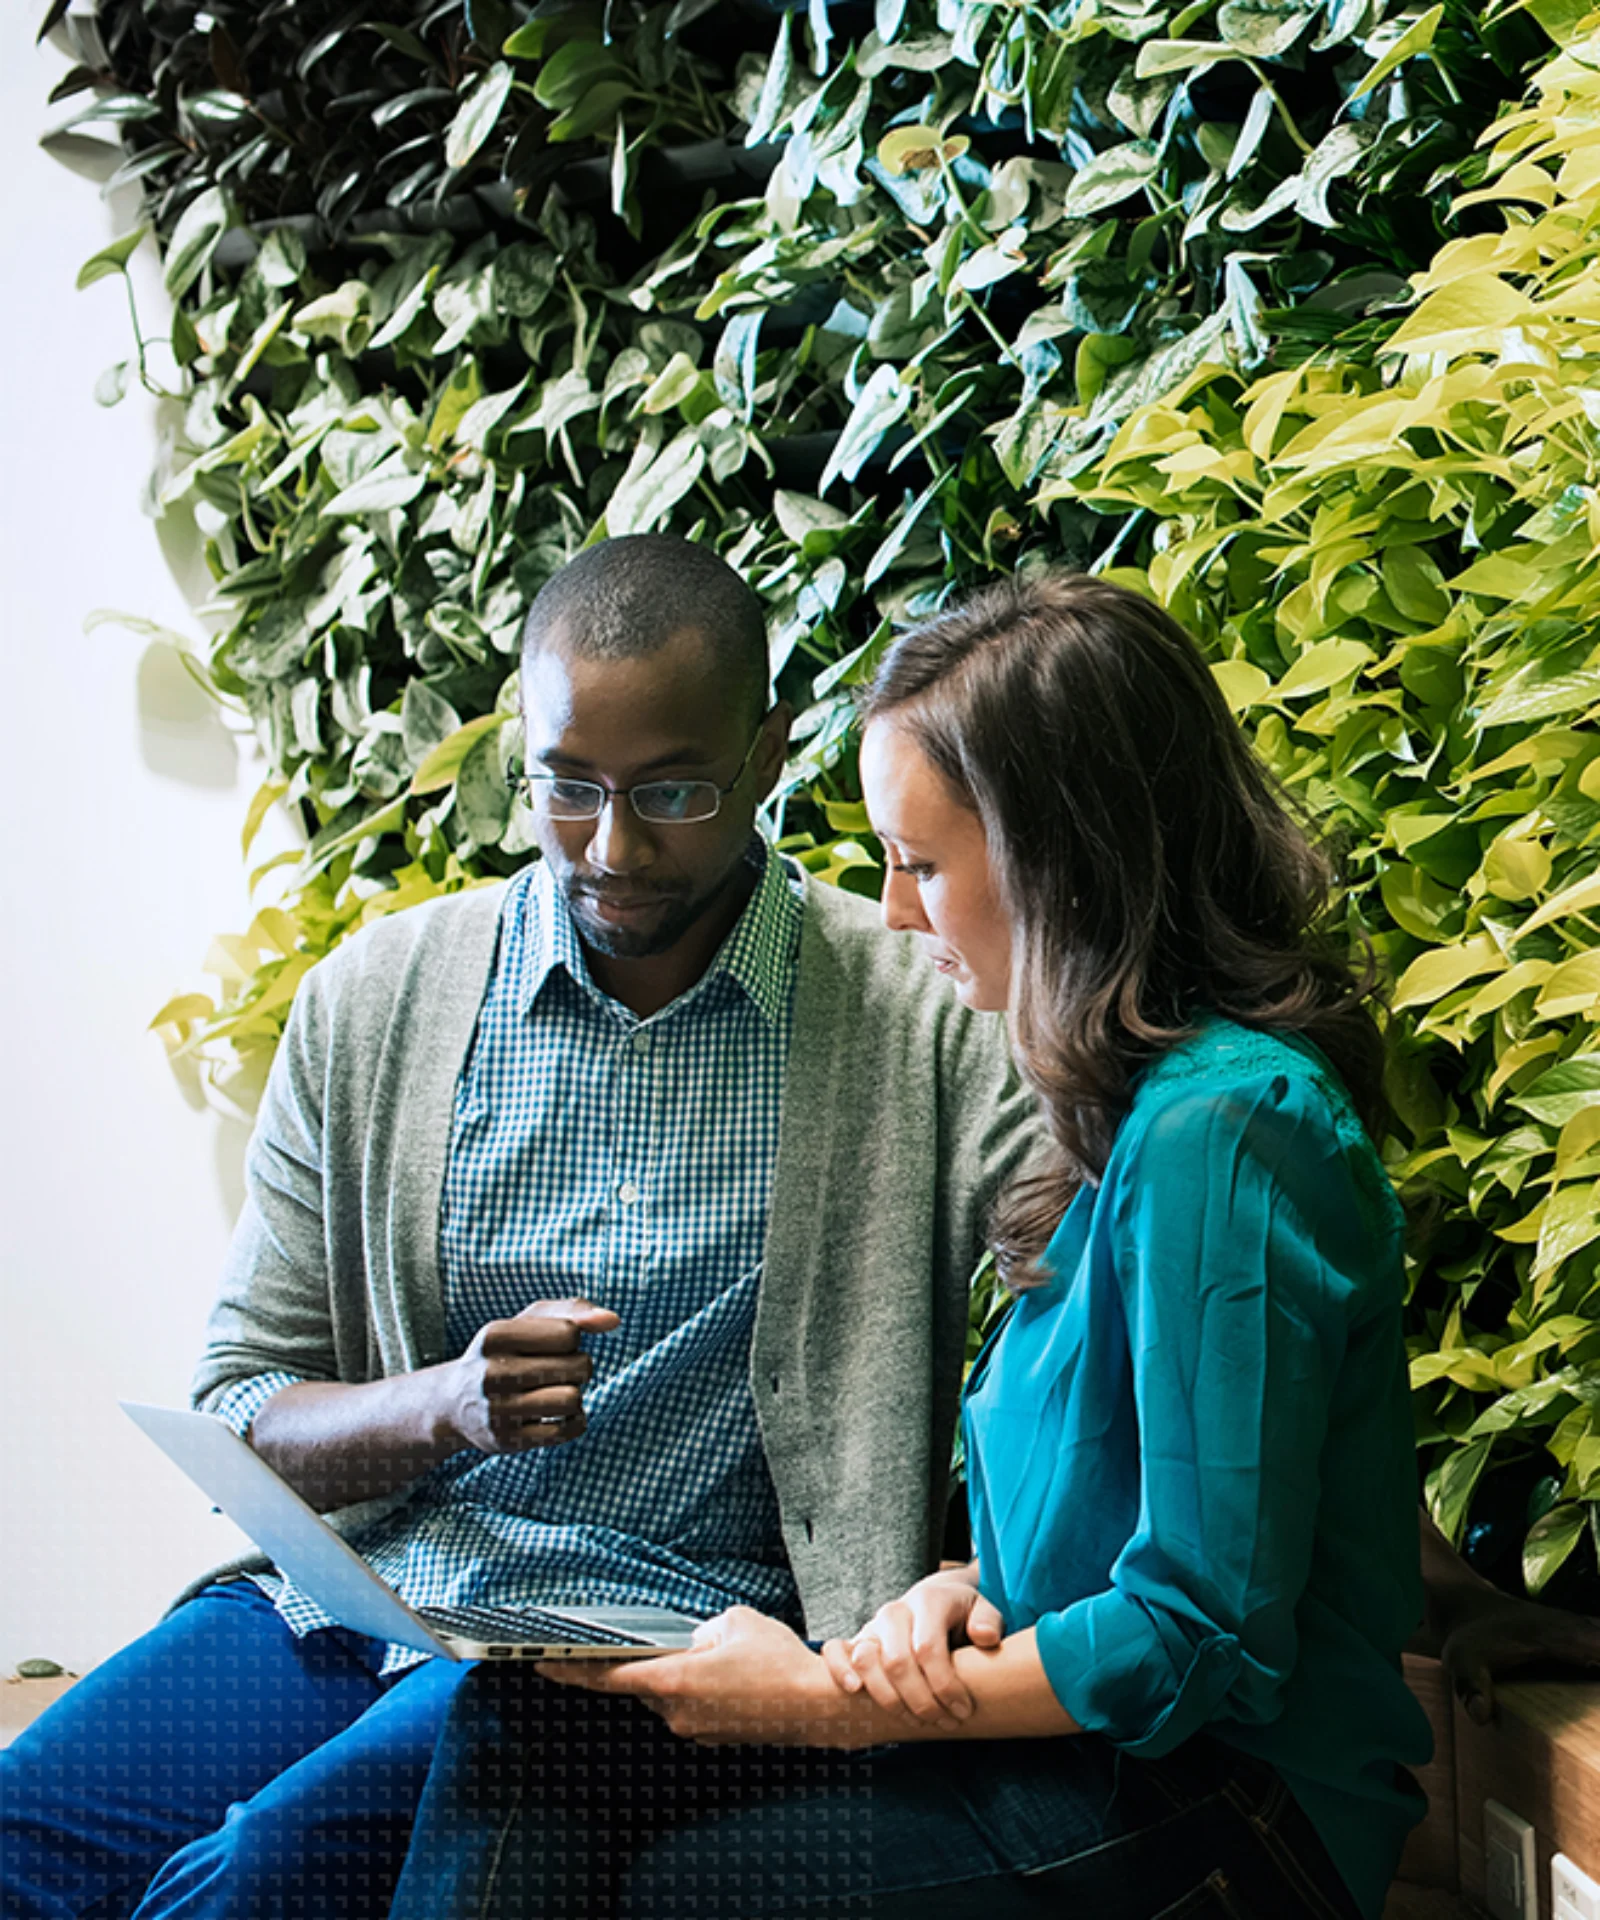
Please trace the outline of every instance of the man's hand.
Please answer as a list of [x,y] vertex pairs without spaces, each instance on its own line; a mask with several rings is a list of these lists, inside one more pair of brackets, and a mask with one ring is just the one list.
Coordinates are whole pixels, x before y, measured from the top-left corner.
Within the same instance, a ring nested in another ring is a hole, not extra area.
[[559,1444],[578,1437],[586,1427],[581,1395],[592,1374],[592,1360],[578,1347],[579,1334],[611,1332],[619,1323],[617,1314],[584,1299],[536,1301],[514,1317],[485,1324],[461,1356],[438,1371],[446,1421],[457,1445],[493,1455]]
[[617,1314],[580,1298],[536,1302],[515,1317],[486,1324],[459,1359],[362,1383],[301,1381],[281,1389],[261,1407],[250,1428],[249,1443],[306,1500],[322,1512],[389,1494],[464,1447],[496,1454],[568,1441],[585,1430],[582,1397],[592,1363],[577,1347],[580,1334],[608,1332],[619,1324]]
[[943,1569],[914,1584],[901,1598],[882,1607],[850,1641],[831,1640],[823,1647],[823,1659],[837,1686],[849,1693],[864,1689],[881,1707],[908,1711],[921,1722],[952,1732],[973,1713],[973,1698],[952,1664],[952,1647],[963,1644],[993,1649],[1003,1637],[1003,1622],[997,1609],[978,1592],[976,1562],[967,1567]]
[[[538,1663],[537,1671],[549,1681],[592,1691],[632,1695],[664,1720],[673,1733],[702,1745],[745,1744],[853,1748],[872,1744],[865,1697],[850,1698],[833,1686],[820,1660],[790,1628],[751,1609],[736,1606],[698,1627],[688,1652],[614,1663],[586,1659]],[[891,1731],[877,1733],[876,1738],[893,1738]]]

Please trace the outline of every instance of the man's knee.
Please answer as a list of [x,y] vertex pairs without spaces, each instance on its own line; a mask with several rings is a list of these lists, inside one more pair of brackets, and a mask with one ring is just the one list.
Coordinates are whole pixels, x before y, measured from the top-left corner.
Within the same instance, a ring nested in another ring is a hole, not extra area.
[[268,1796],[230,1806],[221,1826],[174,1853],[152,1882],[132,1920],[233,1920],[234,1915],[258,1920],[314,1920],[317,1915],[352,1920],[385,1913],[409,1835],[409,1817],[385,1821],[366,1816],[346,1820],[311,1816],[309,1810]]

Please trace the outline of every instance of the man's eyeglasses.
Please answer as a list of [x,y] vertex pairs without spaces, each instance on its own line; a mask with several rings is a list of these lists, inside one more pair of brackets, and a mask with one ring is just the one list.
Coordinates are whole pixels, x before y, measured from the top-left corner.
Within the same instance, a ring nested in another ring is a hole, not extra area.
[[723,799],[739,786],[762,735],[759,728],[733,777],[725,786],[702,780],[661,780],[642,783],[623,789],[612,789],[600,783],[554,774],[513,773],[509,784],[529,805],[551,819],[574,821],[597,820],[609,800],[627,799],[638,819],[654,824],[685,824],[705,821],[719,813]]

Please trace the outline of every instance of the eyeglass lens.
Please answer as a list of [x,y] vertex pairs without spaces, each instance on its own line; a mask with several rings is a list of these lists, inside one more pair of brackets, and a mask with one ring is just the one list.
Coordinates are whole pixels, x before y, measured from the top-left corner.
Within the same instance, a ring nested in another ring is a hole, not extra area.
[[[720,808],[721,791],[710,782],[655,782],[635,786],[628,794],[636,815],[647,821],[686,823],[713,817]],[[573,781],[531,782],[536,804],[542,799],[546,811],[554,818],[573,820],[597,819],[604,807],[609,790],[595,783]]]

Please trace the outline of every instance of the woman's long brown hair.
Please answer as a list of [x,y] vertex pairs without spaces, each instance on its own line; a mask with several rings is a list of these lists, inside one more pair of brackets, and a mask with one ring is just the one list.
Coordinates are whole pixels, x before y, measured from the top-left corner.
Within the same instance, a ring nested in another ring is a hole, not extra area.
[[1332,879],[1330,864],[1308,838],[1244,739],[1193,640],[1164,610],[1132,591],[1090,576],[1060,574],[1002,581],[898,639],[861,703],[866,721],[889,720],[907,733],[983,821],[995,878],[1013,927],[1012,1040],[1021,1071],[1040,1098],[1058,1153],[1055,1163],[1013,1185],[998,1204],[990,1235],[1007,1284],[1024,1285],[1076,1189],[1102,1174],[1138,1069],[1192,1031],[1195,1017],[1210,1010],[1251,1027],[1304,1034],[1331,1062],[1370,1129],[1382,1115],[1382,1043],[1370,1009],[1375,977],[1321,931]]

